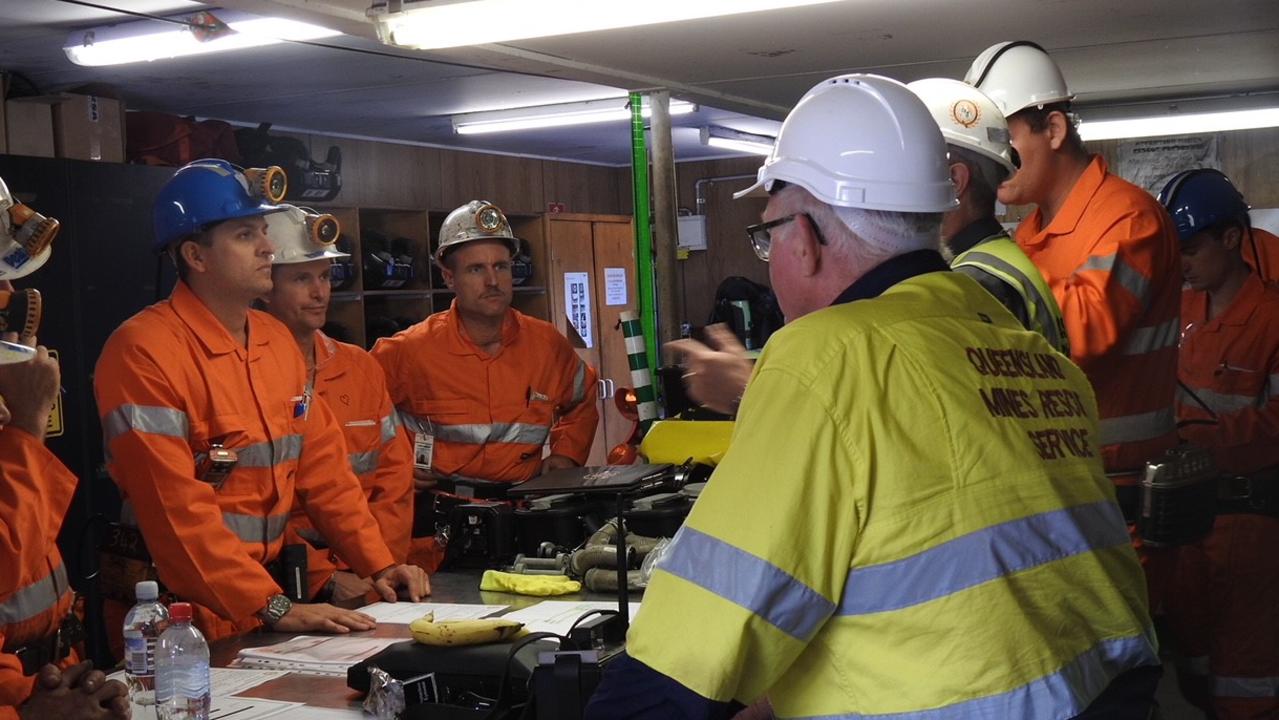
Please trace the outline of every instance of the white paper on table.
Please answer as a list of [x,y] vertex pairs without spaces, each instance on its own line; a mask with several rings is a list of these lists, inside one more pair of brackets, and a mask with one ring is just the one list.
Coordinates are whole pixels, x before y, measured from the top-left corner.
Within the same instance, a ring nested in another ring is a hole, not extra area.
[[379,652],[388,646],[409,639],[407,638],[328,636],[297,636],[289,640],[269,646],[246,648],[239,651],[238,656],[241,662],[268,668],[267,663],[279,663],[279,669],[292,669],[296,666],[328,666],[343,669]]
[[[278,701],[253,698],[235,698],[214,696],[211,700],[210,720],[257,720],[270,717],[277,718],[287,711],[300,710],[303,714],[293,717],[312,717],[302,703]],[[155,705],[141,705],[131,702],[132,716],[133,720],[157,720],[157,709]]]
[[362,710],[354,708],[342,709],[304,706],[297,708],[291,708],[273,717],[272,720],[359,720],[365,716]]
[[433,612],[435,621],[475,619],[483,618],[506,609],[507,605],[462,604],[448,603],[422,603],[400,602],[392,603],[378,602],[358,609],[358,611],[371,616],[379,623],[398,624],[408,624],[422,617],[428,613]]
[[275,717],[287,710],[300,708],[304,707],[302,703],[278,701],[253,698],[231,698],[214,696],[212,701],[208,720],[258,720],[262,718]]
[[[538,604],[505,614],[503,618],[522,622],[528,632],[551,632],[565,636],[579,617],[592,610],[617,610],[617,602],[599,601],[585,601],[581,602],[563,601],[543,601]],[[634,618],[640,607],[640,602],[632,602],[628,604],[630,617]]]

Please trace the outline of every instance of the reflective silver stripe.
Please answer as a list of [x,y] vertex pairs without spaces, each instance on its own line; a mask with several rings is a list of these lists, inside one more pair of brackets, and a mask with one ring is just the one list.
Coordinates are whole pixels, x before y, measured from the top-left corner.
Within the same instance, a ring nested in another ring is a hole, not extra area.
[[380,458],[380,451],[375,450],[362,453],[352,453],[348,455],[349,462],[352,470],[356,475],[360,475],[371,472],[377,468]]
[[819,592],[772,563],[714,537],[685,526],[680,529],[659,569],[690,582],[723,599],[745,609],[794,638],[806,641],[814,635],[836,608],[834,603]]
[[1008,284],[1008,280],[1014,280],[1018,287],[1014,288],[1027,306],[1027,313],[1033,315],[1034,330],[1042,334],[1054,347],[1067,352],[1066,345],[1059,331],[1059,320],[1050,309],[1046,298],[1042,296],[1033,280],[1011,263],[993,254],[975,249],[963,254],[963,260],[953,265],[952,269],[966,266],[975,268],[988,275],[1001,272],[1004,277],[994,276]]
[[1207,389],[1193,389],[1193,396],[1183,388],[1179,386],[1178,391],[1180,403],[1189,407],[1201,408],[1200,403],[1207,406],[1212,412],[1228,414],[1251,408],[1261,407],[1264,403],[1263,398],[1243,395],[1220,393]]
[[573,391],[569,406],[576,406],[584,400],[586,390],[585,386],[586,370],[586,365],[583,361],[579,359],[573,382]]
[[549,428],[545,426],[521,423],[496,423],[486,424],[434,425],[436,440],[465,444],[510,443],[540,445],[544,444],[549,435]]
[[54,608],[62,596],[68,592],[70,588],[65,567],[60,563],[50,575],[19,589],[0,605],[0,625],[11,624],[26,621]]
[[430,434],[432,431],[431,423],[427,420],[419,417],[404,409],[396,408],[396,415],[399,422],[411,433],[417,433],[422,432]]
[[1214,679],[1214,696],[1219,697],[1248,698],[1270,698],[1279,697],[1279,676],[1263,677],[1239,677],[1217,676]]
[[108,445],[115,438],[129,431],[183,438],[188,438],[189,422],[186,414],[179,410],[166,407],[125,404],[107,414],[103,421],[104,444]]
[[1139,327],[1132,332],[1124,346],[1122,351],[1124,355],[1140,355],[1176,346],[1179,335],[1179,319],[1174,319],[1156,326]]
[[284,532],[288,519],[288,515],[282,515],[265,517],[222,511],[223,524],[245,542],[256,543],[269,543],[279,538]]
[[391,441],[396,437],[400,423],[398,412],[393,411],[380,419],[380,437],[383,444]]
[[1101,693],[1113,678],[1126,671],[1146,666],[1157,666],[1159,661],[1150,632],[1144,635],[1103,640],[1068,662],[1057,671],[1005,692],[964,701],[944,706],[899,713],[876,714],[846,713],[793,719],[798,720],[952,720],[1056,718],[1074,717],[1085,710],[1086,703]]
[[1158,438],[1175,431],[1175,413],[1172,407],[1141,414],[1104,418],[1100,422],[1101,445],[1138,442]]
[[1147,307],[1150,281],[1135,269],[1118,259],[1115,253],[1104,256],[1091,256],[1082,264],[1077,272],[1084,271],[1101,271],[1110,272],[1113,279],[1131,293],[1143,308]]
[[299,458],[302,450],[303,435],[286,435],[274,441],[265,441],[238,448],[232,448],[237,454],[238,459],[237,467],[254,468],[270,467]]
[[298,536],[307,541],[317,548],[323,548],[327,547],[327,542],[323,536],[315,528],[309,527],[301,527],[296,530]]

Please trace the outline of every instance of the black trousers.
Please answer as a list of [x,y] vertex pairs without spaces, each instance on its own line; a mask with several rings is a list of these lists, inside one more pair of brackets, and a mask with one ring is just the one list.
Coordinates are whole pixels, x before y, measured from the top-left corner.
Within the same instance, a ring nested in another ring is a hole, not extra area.
[[1156,706],[1154,696],[1162,674],[1162,666],[1144,666],[1126,672],[1116,677],[1096,700],[1082,713],[1076,716],[1073,720],[1146,720],[1151,717]]

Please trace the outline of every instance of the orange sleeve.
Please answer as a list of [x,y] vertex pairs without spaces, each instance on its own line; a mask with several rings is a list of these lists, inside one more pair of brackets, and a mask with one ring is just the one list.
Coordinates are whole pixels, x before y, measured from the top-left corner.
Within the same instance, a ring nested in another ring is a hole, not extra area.
[[18,586],[22,569],[45,563],[50,547],[54,546],[77,485],[77,478],[34,435],[15,427],[0,429],[0,560],[0,595]]
[[1049,284],[1061,309],[1070,340],[1072,360],[1084,367],[1108,354],[1136,328],[1145,308],[1153,298],[1152,285],[1169,280],[1152,276],[1167,263],[1160,257],[1168,252],[1169,241],[1164,227],[1153,213],[1134,206],[1106,224],[1096,228],[1082,227],[1108,215],[1104,212],[1080,220],[1080,233],[1098,238],[1089,255],[1075,271],[1066,276],[1049,278]]
[[395,564],[377,523],[371,513],[360,481],[353,473],[345,453],[345,443],[337,420],[325,402],[312,402],[310,413],[305,425],[303,445],[296,478],[297,497],[313,523],[325,538],[329,538],[338,555],[360,575],[366,577]]
[[213,487],[196,478],[194,460],[188,439],[189,423],[186,402],[175,392],[175,384],[165,373],[159,358],[116,334],[108,343],[97,365],[94,381],[95,393],[102,420],[109,473],[135,508],[138,522],[164,585],[178,596],[205,606],[244,630],[259,626],[254,614],[263,607],[267,598],[282,591],[266,570],[245,552],[240,539],[224,525]]
[[414,496],[412,447],[406,431],[399,421],[398,416],[382,381],[380,368],[375,365],[369,369],[375,374],[376,381],[370,389],[383,399],[379,415],[382,443],[378,466],[368,486],[369,507],[378,523],[388,547],[397,563],[404,563],[407,559],[411,538]]
[[401,367],[399,351],[401,344],[398,338],[380,338],[369,352],[382,368],[386,389],[393,405],[399,407],[404,406],[408,399],[408,384],[405,380]]
[[551,428],[550,439],[550,454],[562,455],[570,458],[582,466],[588,459],[598,425],[599,416],[594,392],[598,379],[597,372],[577,356],[564,338],[555,332],[551,362],[556,362],[563,368],[561,375],[563,382],[556,399],[557,417]]
[[[1238,459],[1240,450],[1251,448],[1274,448],[1279,445],[1279,363],[1279,349],[1273,350],[1265,365],[1267,381],[1263,382],[1261,400],[1263,404],[1242,408],[1233,412],[1218,412],[1216,424],[1187,424],[1178,431],[1187,440],[1211,449],[1217,455]],[[1267,326],[1279,333],[1279,316],[1272,314]]]

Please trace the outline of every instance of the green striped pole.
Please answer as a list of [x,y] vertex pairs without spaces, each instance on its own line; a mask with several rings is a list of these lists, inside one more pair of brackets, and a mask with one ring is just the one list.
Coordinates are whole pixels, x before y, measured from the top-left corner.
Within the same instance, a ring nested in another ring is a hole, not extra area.
[[649,161],[644,126],[643,110],[644,96],[633,92],[630,96],[632,135],[632,174],[634,231],[636,246],[638,293],[638,305],[648,356],[648,367],[657,367],[661,364],[657,344],[657,297],[655,285],[654,258],[651,229],[651,197],[649,175]]
[[623,311],[620,315],[620,322],[624,338],[632,382],[634,384],[638,405],[639,423],[642,437],[658,417],[658,410],[652,378],[648,363],[644,332],[640,321],[635,312]]

